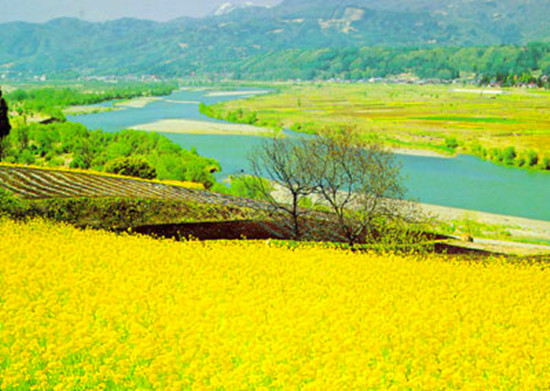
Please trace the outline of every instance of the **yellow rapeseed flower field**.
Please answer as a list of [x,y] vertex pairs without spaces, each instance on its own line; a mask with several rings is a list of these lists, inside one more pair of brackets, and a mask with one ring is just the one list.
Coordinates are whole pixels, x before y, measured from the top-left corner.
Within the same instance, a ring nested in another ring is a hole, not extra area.
[[295,389],[330,390],[353,389],[548,389],[550,385],[550,271],[541,264],[513,264],[498,260],[481,263],[463,262],[433,256],[425,257],[361,254],[322,248],[285,249],[262,242],[178,242],[76,229],[39,221],[16,223],[6,219],[0,221],[0,390],[21,389]]

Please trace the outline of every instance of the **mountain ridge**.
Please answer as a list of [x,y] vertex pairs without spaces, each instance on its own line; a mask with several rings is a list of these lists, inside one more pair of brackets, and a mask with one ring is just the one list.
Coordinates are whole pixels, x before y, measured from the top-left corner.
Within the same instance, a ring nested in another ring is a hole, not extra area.
[[504,0],[498,2],[487,0],[333,0],[286,0],[274,7],[240,6],[227,13],[199,18],[182,17],[166,22],[127,18],[98,23],[89,22],[74,18],[60,18],[41,24],[15,22],[0,25],[0,73],[42,74],[69,73],[84,75],[147,73],[171,76],[190,73],[217,64],[222,71],[225,65],[274,52],[295,49],[303,50],[352,47],[460,47],[513,44],[520,45],[533,41],[550,39],[550,1]]

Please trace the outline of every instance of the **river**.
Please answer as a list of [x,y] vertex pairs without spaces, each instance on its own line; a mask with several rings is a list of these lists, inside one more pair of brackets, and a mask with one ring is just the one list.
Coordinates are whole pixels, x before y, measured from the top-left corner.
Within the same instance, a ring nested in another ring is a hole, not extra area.
[[[550,173],[526,170],[494,164],[469,155],[459,155],[454,158],[446,158],[404,155],[397,155],[402,166],[402,170],[409,197],[425,203],[486,212],[550,221]],[[68,120],[84,124],[90,129],[101,129],[112,132],[138,125],[166,119],[181,119],[205,121],[220,123],[225,122],[207,117],[199,113],[199,101],[208,104],[250,96],[250,91],[239,95],[212,94],[209,90],[194,89],[178,90],[161,100],[151,102],[143,107],[130,107],[120,110],[74,116],[66,116]],[[255,148],[265,141],[264,137],[236,135],[162,133],[182,147],[189,149],[195,147],[198,153],[218,160],[222,166],[221,177],[248,171],[247,155]],[[296,133],[286,131],[289,136],[294,137]],[[108,102],[101,105],[110,106],[113,102]]]

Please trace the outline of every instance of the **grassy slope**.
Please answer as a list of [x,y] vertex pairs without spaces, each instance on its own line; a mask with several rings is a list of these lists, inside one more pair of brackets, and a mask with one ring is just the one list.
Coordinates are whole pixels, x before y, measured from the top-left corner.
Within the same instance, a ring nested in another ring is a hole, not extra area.
[[534,149],[541,155],[550,155],[550,92],[513,89],[508,89],[501,95],[461,92],[462,86],[415,86],[407,85],[304,83],[283,88],[280,93],[257,97],[245,100],[225,102],[216,105],[215,109],[225,113],[242,108],[245,113],[256,112],[260,121],[280,123],[284,127],[295,128],[301,124],[303,130],[340,127],[353,127],[366,134],[372,134],[394,145],[423,149],[433,149],[444,152],[454,152],[446,147],[446,138],[455,137],[466,151],[475,141],[487,148],[504,148],[512,145],[519,151]]

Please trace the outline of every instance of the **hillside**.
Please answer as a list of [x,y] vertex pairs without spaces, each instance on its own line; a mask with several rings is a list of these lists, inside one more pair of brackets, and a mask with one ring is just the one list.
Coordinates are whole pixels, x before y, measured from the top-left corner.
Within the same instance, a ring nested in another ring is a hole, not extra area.
[[466,262],[446,256],[424,256],[363,253],[308,246],[292,248],[264,242],[178,242],[84,230],[38,221],[21,223],[0,219],[1,250],[0,255],[0,305],[0,389],[15,389],[242,389],[447,389],[544,389],[550,382],[548,363],[550,320],[548,264],[491,259],[484,262]]
[[201,184],[175,181],[160,181],[140,179],[108,174],[65,169],[58,169],[18,166],[16,165],[3,164],[0,167],[0,187],[5,189],[24,199],[33,200],[56,198],[90,197],[95,198],[119,198],[123,197],[132,198],[158,199],[176,201],[191,201],[214,205],[249,208],[260,210],[267,209],[266,204],[248,199],[207,191],[203,189]]
[[[165,237],[178,239],[190,237],[201,239],[279,239],[288,240],[293,236],[289,226],[275,217],[268,203],[212,192],[198,188],[196,183],[173,183],[169,181],[153,181],[85,171],[17,166],[2,164],[0,168],[0,216],[6,213],[15,218],[44,217],[48,219],[66,222],[77,226],[122,231],[128,230],[157,237]],[[514,256],[541,256],[549,254],[550,247],[509,242],[476,240],[476,243],[467,243],[444,236],[424,232],[420,235],[432,251],[453,254],[474,254],[478,256],[493,254],[506,254]],[[322,215],[312,215],[307,223],[316,225],[316,240],[345,241],[338,233],[325,230]],[[509,223],[517,224],[518,232],[534,230],[547,236],[548,224],[539,227],[540,222],[495,215],[491,219],[503,217]],[[446,208],[440,207],[438,213],[447,214]],[[396,243],[398,250],[401,245]]]
[[81,226],[112,229],[135,227],[142,225],[161,224],[174,224],[194,222],[259,219],[264,218],[267,206],[263,203],[204,190],[201,184],[173,181],[146,180],[89,171],[30,167],[2,164],[0,168],[0,210],[8,213],[14,217],[41,216]]
[[199,19],[181,18],[165,23],[131,19],[94,23],[69,18],[57,19],[44,24],[10,23],[0,25],[0,74],[52,74],[66,77],[90,74],[159,74],[165,76],[185,76],[197,71],[209,70],[219,72],[250,57],[290,49],[311,49],[374,46],[395,47],[427,47],[520,44],[550,38],[550,3],[546,1],[509,0],[503,1],[471,0],[445,0],[416,2],[411,0],[376,1],[356,0],[288,0],[272,8],[260,7],[237,8],[231,12]]

